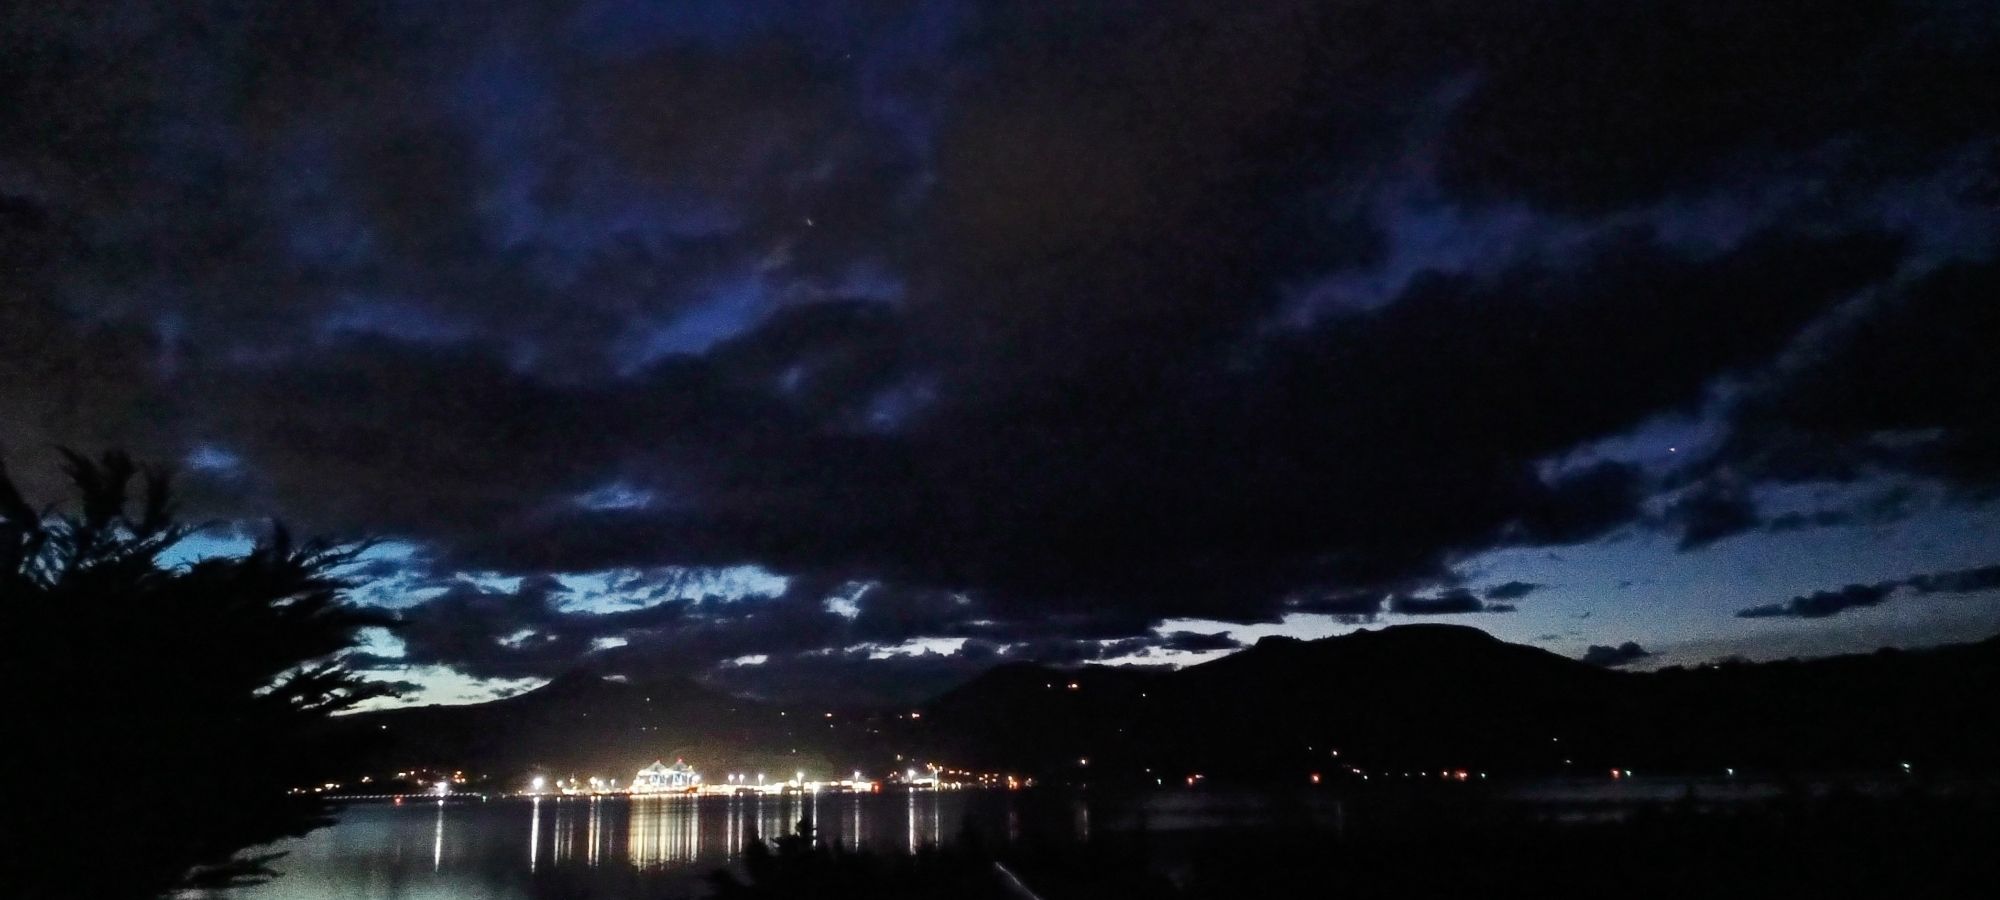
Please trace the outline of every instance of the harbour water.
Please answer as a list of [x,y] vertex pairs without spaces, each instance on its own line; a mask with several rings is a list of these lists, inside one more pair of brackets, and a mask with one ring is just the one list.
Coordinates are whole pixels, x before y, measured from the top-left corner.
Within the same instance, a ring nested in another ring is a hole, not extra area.
[[[1444,810],[1419,802],[1422,798],[1494,802],[1534,819],[1595,822],[1620,817],[1636,809],[1694,798],[1709,806],[1759,802],[1780,794],[1778,785],[1753,780],[1672,778],[1612,779],[1598,778],[1508,784],[1399,786],[1363,799],[1320,790],[1166,790],[1136,794],[988,790],[717,796],[681,795],[409,798],[352,802],[337,824],[268,849],[286,854],[271,865],[283,876],[258,886],[188,896],[210,900],[452,900],[456,898],[653,897],[703,896],[712,873],[731,864],[751,841],[786,835],[807,820],[820,844],[896,855],[976,836],[990,844],[1086,842],[1096,835],[1145,830],[1160,848],[1202,843],[1207,835],[1266,826],[1336,835],[1397,826],[1381,810],[1407,807],[1425,818]],[[1883,781],[1863,785],[1879,792],[1894,787]]]
[[898,853],[956,840],[969,819],[1005,830],[1012,797],[1002,792],[921,792],[720,797],[650,796],[419,799],[354,802],[341,813],[339,824],[269,848],[285,854],[271,865],[282,877],[254,887],[187,895],[240,900],[443,900],[447,898],[528,898],[631,893],[625,888],[643,884],[646,896],[697,896],[709,875],[735,858],[749,841],[787,834],[807,819],[820,842],[848,849]]

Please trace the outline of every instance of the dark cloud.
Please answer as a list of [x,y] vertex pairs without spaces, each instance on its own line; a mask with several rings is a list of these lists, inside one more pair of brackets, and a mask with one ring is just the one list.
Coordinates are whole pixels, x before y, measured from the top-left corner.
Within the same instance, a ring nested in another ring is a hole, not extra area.
[[[394,633],[403,643],[402,656],[352,653],[349,664],[375,670],[404,665],[444,665],[481,678],[551,678],[579,668],[636,678],[709,677],[772,697],[815,698],[846,692],[900,695],[891,679],[866,671],[873,660],[886,671],[909,669],[932,689],[989,662],[994,655],[1069,665],[1169,652],[1207,652],[1240,647],[1229,635],[1186,631],[1153,634],[1144,619],[1066,618],[1050,621],[987,620],[971,597],[799,578],[775,596],[674,598],[634,607],[604,611],[551,576],[528,576],[510,590],[454,580],[434,596],[397,611]],[[957,639],[956,651],[904,643],[924,637]]]
[[1808,595],[1797,596],[1784,603],[1761,606],[1740,610],[1735,614],[1741,618],[1763,618],[1776,617],[1821,618],[1838,614],[1852,608],[1875,606],[1887,599],[1898,586],[1896,581],[1872,584],[1851,584],[1836,591],[1818,591]]
[[1837,591],[1819,591],[1810,595],[1795,597],[1785,603],[1765,605],[1741,610],[1735,615],[1744,618],[1793,617],[1802,618],[1821,618],[1838,614],[1853,608],[1879,605],[1888,599],[1901,587],[1919,595],[1970,593],[2000,590],[2000,564],[1973,568],[1912,575],[1903,579],[1872,584],[1851,584]]
[[1983,336],[2000,332],[2000,311],[1991,299],[2000,293],[2000,263],[1952,264],[1877,297],[1853,319],[1815,343],[1801,365],[1765,386],[1745,404],[1730,442],[1717,454],[1725,463],[1774,479],[1801,481],[1821,479],[1856,480],[1885,471],[1934,479],[1975,498],[1989,495],[2000,482],[2000,391],[2000,372]]
[[1542,589],[1545,585],[1515,580],[1486,588],[1483,596],[1488,600],[1512,601],[1521,599],[1538,590]]
[[1811,529],[1859,525],[1864,526],[1884,525],[1910,517],[1916,507],[1915,493],[1908,485],[1898,484],[1871,494],[1845,506],[1801,512],[1790,512],[1771,517],[1765,524],[1766,530],[1779,533]]
[[[409,659],[490,675],[551,674],[573,664],[698,673],[760,653],[769,667],[728,667],[762,691],[875,665],[944,673],[994,655],[1075,660],[1227,648],[1226,637],[1154,632],[1169,617],[1272,623],[1289,611],[1345,618],[1508,611],[1537,584],[1459,588],[1457,566],[1487,550],[1593,542],[1633,524],[1670,526],[1686,550],[1747,533],[1885,521],[1860,507],[1760,517],[1757,490],[1774,483],[1885,478],[1938,480],[1961,502],[1989,496],[1996,482],[1993,263],[1989,203],[1947,189],[1997,137],[1998,23],[1975,4],[1873,0],[1832,10],[1794,0],[1748,9],[1714,0],[1516,4],[1175,0],[1077,9],[1051,3],[710,6],[698,16],[507,1],[466,10],[383,3],[237,6],[203,0],[162,15],[133,4],[16,4],[0,14],[0,446],[124,446],[153,459],[228,459],[187,478],[193,510],[228,521],[280,513],[304,530],[387,536],[424,548],[404,577],[379,564],[373,603],[402,590]],[[549,575],[753,565],[793,579],[780,597],[692,600],[645,574],[624,593],[642,608],[603,613]],[[1658,419],[1716,411],[1717,450],[1680,473],[1591,450]],[[878,648],[924,638],[964,638],[960,653],[875,660]],[[453,580],[459,572],[524,576],[513,592]]]
[[1164,635],[1162,641],[1156,646],[1160,649],[1182,652],[1207,652],[1236,649],[1242,646],[1241,642],[1224,633],[1204,633],[1185,631],[1176,631]]
[[1914,576],[1904,582],[1919,594],[1944,593],[1969,593],[2000,589],[2000,564],[1982,567]]
[[1686,496],[1674,503],[1667,511],[1668,522],[1679,527],[1681,534],[1677,546],[1682,551],[1698,549],[1729,537],[1755,529],[1762,522],[1754,500],[1743,485],[1724,482],[1709,482],[1698,486]]
[[1295,601],[1293,608],[1301,612],[1331,615],[1349,622],[1371,621],[1382,612],[1388,597],[1380,592],[1362,591],[1330,594],[1326,596]]
[[1469,590],[1460,588],[1450,590],[1433,597],[1426,597],[1399,595],[1389,599],[1389,610],[1395,614],[1415,616],[1477,613],[1506,613],[1515,611],[1516,607],[1510,604],[1485,602]]
[[1523,197],[1567,209],[1600,210],[1786,174],[1784,167],[1811,160],[1848,184],[1919,171],[1966,142],[1993,133],[2000,119],[2000,75],[1992,17],[1965,4],[1863,0],[1834,7],[1808,0],[1781,0],[1748,7],[1719,0],[1648,0],[1609,8],[1583,3],[1534,3],[1509,13],[1476,14],[1466,29],[1489,38],[1476,51],[1482,76],[1452,121],[1443,158],[1446,181],[1469,194],[1496,199]]
[[913,704],[924,702],[1009,658],[996,644],[972,641],[949,653],[931,651],[883,656],[864,650],[814,651],[774,657],[753,665],[731,665],[714,670],[708,680],[726,690],[772,699],[799,702],[825,701],[834,703]]
[[569,591],[551,575],[524,578],[514,590],[495,590],[460,581],[437,596],[398,612],[394,633],[404,643],[404,654],[399,658],[366,660],[371,664],[448,665],[475,677],[551,677],[570,670],[594,651],[594,640],[649,632],[684,621],[692,604],[670,602],[639,609],[602,613],[565,611],[563,604]]
[[1602,645],[1590,645],[1581,658],[1584,663],[1610,668],[1621,667],[1653,655],[1635,642],[1628,641],[1616,646]]

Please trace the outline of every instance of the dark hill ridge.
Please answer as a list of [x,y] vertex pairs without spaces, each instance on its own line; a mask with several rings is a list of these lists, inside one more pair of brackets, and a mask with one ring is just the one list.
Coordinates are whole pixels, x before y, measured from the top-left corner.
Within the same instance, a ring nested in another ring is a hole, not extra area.
[[1413,624],[1314,640],[1268,637],[1247,650],[1175,672],[1136,673],[1087,669],[1071,673],[1029,666],[999,668],[938,699],[927,722],[939,743],[955,756],[989,765],[1030,764],[1042,771],[1218,772],[1309,771],[1340,768],[1330,753],[1342,749],[1345,760],[1390,759],[1415,769],[1479,761],[1491,768],[1522,768],[1548,763],[1547,738],[1584,729],[1618,704],[1619,687],[1631,678],[1536,649],[1505,643],[1475,628]]
[[1021,663],[1001,665],[940,696],[924,708],[920,740],[938,753],[981,768],[1058,772],[1095,747],[1110,746],[1152,700],[1159,686],[1175,675],[1166,669],[1090,666],[1071,670]]
[[1612,767],[1665,771],[1891,769],[1906,761],[1929,768],[1988,766],[2000,760],[1994,698],[2000,690],[2000,637],[1966,646],[1635,674],[1606,670],[1460,626],[1416,625],[1369,630],[1311,641],[1271,637],[1244,651],[1182,670],[1092,667],[1065,669],[1022,663],[999,666],[923,705],[919,719],[897,712],[800,710],[721,695],[690,682],[631,684],[575,675],[519,696],[468,707],[436,707],[352,717],[372,728],[387,724],[395,757],[490,771],[599,768],[612,773],[672,751],[715,760],[814,758],[838,770],[896,766],[895,755],[1036,774],[1058,781],[1152,781],[1191,773],[1290,780],[1311,773],[1456,769],[1531,773],[1596,772]]
[[1167,684],[1155,714],[1140,723],[1140,740],[1171,749],[1169,766],[1249,769],[1280,765],[1334,766],[1332,751],[1340,750],[1346,759],[1426,769],[1472,765],[1494,768],[1525,768],[1549,761],[1549,739],[1596,730],[1621,704],[1621,687],[1632,679],[1535,648],[1502,642],[1474,628],[1417,624],[1310,641],[1267,639],[1244,653],[1189,668]]
[[427,766],[512,774],[531,772],[596,774],[623,777],[642,762],[671,757],[730,761],[787,772],[799,765],[826,766],[825,754],[851,745],[861,723],[723,694],[686,679],[633,682],[574,672],[525,693],[480,704],[407,708],[347,717],[354,726],[381,739],[375,765],[383,770]]

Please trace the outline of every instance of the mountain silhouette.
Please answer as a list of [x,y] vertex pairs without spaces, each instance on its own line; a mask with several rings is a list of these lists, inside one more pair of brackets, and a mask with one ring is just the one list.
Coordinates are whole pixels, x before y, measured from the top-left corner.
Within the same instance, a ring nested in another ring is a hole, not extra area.
[[624,778],[645,762],[676,756],[706,762],[728,760],[788,774],[801,764],[824,769],[827,752],[847,747],[861,727],[855,720],[791,709],[717,692],[685,678],[636,682],[579,672],[565,675],[531,691],[485,703],[390,710],[350,716],[348,726],[376,738],[372,765],[381,770],[464,769],[519,779],[533,772],[552,776],[604,774]]
[[1905,762],[1928,769],[1990,767],[2000,756],[1992,698],[2000,687],[2000,637],[1966,645],[1770,663],[1732,663],[1640,673],[1609,670],[1459,626],[1410,624],[1314,640],[1272,637],[1221,659],[1178,670],[1092,666],[1068,669],[1025,663],[999,665],[914,710],[805,709],[728,696],[691,681],[632,683],[574,674],[522,695],[471,706],[419,708],[346,717],[386,740],[383,758],[509,773],[537,770],[618,772],[669,753],[789,770],[801,760],[817,771],[899,768],[919,759],[1020,773],[1059,783],[1164,783],[1198,773],[1214,779],[1277,780],[1403,777],[1402,773],[1597,774],[1612,768],[1686,772],[1842,770],[1898,771]]

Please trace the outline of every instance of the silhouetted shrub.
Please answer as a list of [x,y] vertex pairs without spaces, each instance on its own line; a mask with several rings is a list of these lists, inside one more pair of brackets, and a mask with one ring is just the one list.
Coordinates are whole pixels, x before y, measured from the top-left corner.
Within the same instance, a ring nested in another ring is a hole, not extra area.
[[0,705],[9,717],[7,763],[0,770],[6,850],[0,857],[1,896],[138,897],[188,885],[230,884],[268,876],[268,858],[238,856],[241,850],[329,824],[329,806],[315,795],[289,792],[342,771],[345,748],[322,733],[329,715],[383,692],[340,666],[335,655],[352,645],[360,628],[388,621],[342,603],[340,569],[363,548],[315,541],[295,543],[281,527],[246,553],[171,565],[162,558],[193,531],[176,520],[169,475],[112,452],[95,461],[64,450],[77,501],[71,507],[32,507],[0,467]]

